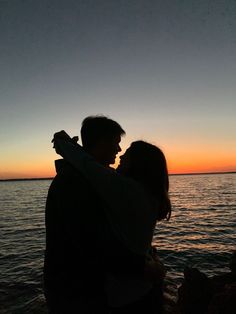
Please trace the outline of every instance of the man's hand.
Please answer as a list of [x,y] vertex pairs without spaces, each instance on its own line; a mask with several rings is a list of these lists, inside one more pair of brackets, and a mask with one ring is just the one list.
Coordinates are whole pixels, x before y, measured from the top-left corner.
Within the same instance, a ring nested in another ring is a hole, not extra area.
[[145,277],[150,281],[154,283],[162,282],[166,274],[166,269],[164,265],[159,259],[155,258],[155,260],[148,260],[146,261],[145,270]]

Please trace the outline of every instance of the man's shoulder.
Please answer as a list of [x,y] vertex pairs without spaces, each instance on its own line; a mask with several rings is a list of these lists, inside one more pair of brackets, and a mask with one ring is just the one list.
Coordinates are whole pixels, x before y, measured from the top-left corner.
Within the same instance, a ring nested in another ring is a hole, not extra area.
[[86,193],[92,194],[93,190],[90,184],[86,179],[82,173],[66,161],[62,159],[55,161],[56,169],[57,173],[52,182],[49,191],[60,193],[60,190],[63,195],[70,193],[69,194],[75,190],[75,191],[79,192],[80,196],[80,198],[83,194],[88,194]]
[[76,179],[85,180],[85,179],[82,173],[73,166],[68,162],[63,159],[61,159],[55,161],[56,175],[54,178],[54,180],[63,179],[61,178],[67,179],[65,178],[72,179]]

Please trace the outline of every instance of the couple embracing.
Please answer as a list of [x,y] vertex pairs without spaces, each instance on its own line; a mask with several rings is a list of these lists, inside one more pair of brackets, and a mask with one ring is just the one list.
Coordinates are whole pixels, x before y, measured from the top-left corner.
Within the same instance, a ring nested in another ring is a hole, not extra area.
[[44,290],[48,308],[50,314],[92,314],[101,313],[105,314],[162,313],[162,286],[165,273],[165,269],[151,245],[154,229],[157,222],[163,219],[169,219],[171,214],[171,205],[168,194],[169,184],[167,167],[164,154],[157,146],[141,141],[133,142],[120,159],[120,163],[117,169],[110,168],[109,165],[114,164],[117,153],[121,151],[119,144],[125,132],[118,123],[104,116],[90,116],[84,119],[81,129],[81,136],[82,146],[77,143],[77,138],[71,138],[66,132],[62,131],[54,134],[54,147],[57,153],[64,158],[55,161],[57,174],[49,188],[46,205],[46,246],[44,268]]

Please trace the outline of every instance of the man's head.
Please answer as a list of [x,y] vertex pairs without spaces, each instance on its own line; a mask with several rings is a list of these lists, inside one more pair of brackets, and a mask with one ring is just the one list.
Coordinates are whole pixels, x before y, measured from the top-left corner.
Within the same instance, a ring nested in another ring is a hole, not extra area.
[[96,159],[98,161],[107,167],[110,164],[114,164],[117,153],[121,151],[119,144],[121,139],[121,136],[125,135],[125,132],[119,124],[115,121],[104,116],[89,116],[83,120],[81,130],[81,138],[83,146],[85,150],[93,155]]

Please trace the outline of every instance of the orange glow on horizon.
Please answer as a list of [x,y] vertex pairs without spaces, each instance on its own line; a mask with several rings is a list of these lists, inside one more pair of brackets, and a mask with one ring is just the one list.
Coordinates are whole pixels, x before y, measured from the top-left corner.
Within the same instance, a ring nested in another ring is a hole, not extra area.
[[[36,168],[35,166],[35,168],[27,169],[22,168],[21,170],[17,171],[5,171],[0,173],[0,179],[7,179],[38,178],[50,178],[54,177],[56,173],[54,168],[52,167],[48,167],[44,168],[40,167]],[[179,174],[198,173],[202,173],[223,172],[236,172],[236,167],[234,166],[213,166],[209,164],[210,165],[196,165],[190,166],[192,165],[182,164],[184,165],[180,165],[177,167],[168,167],[169,172],[170,176],[172,174]],[[117,164],[113,167],[116,168]]]
[[[23,169],[16,171],[5,171],[0,173],[0,179],[5,179],[38,178],[49,178],[54,177],[56,173],[54,168],[52,167],[43,168],[39,167],[41,168]],[[189,165],[180,165],[177,167],[170,167],[168,168],[170,176],[172,174],[202,173],[223,172],[236,172],[236,167],[234,166],[219,166],[197,165],[193,166]]]
[[216,156],[208,156],[203,154],[200,156],[191,156],[191,158],[187,159],[188,158],[183,159],[183,158],[169,158],[168,161],[168,169],[170,174],[177,173],[191,173],[224,172],[232,172],[236,171],[235,159],[234,161],[233,158],[220,158],[222,157],[218,155]]
[[[167,160],[169,174],[199,173],[218,172],[235,172],[236,170],[235,158],[219,152],[214,154],[206,153],[197,153],[187,149],[176,152],[172,152],[165,149],[164,150]],[[35,157],[30,160],[26,160],[18,158],[18,161],[12,160],[5,161],[4,170],[0,169],[0,179],[10,179],[55,177],[55,173],[54,160],[60,156],[53,154],[49,154],[42,159]],[[117,157],[116,162],[113,166],[115,168],[119,165],[119,157]]]
[[4,168],[4,171],[0,170],[0,179],[11,179],[32,178],[44,178],[51,177],[55,176],[54,161],[52,162],[48,162],[48,160],[41,160],[23,161],[21,160],[17,162],[12,162],[14,161],[9,160],[7,164]]

